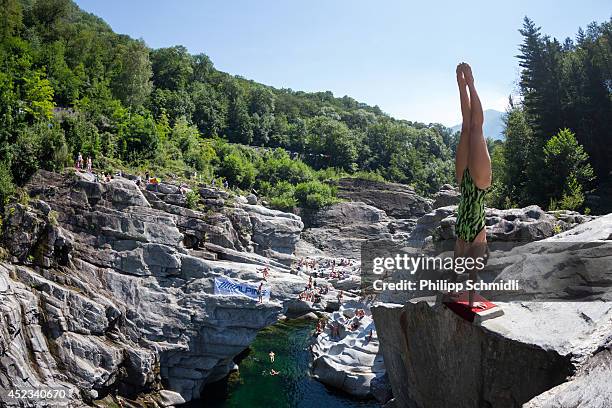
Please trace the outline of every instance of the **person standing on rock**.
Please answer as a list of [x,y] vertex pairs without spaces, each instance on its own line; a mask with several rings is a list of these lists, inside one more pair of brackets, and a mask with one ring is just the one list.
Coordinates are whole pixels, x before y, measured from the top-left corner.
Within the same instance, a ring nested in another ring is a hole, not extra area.
[[[459,185],[461,194],[457,212],[456,232],[457,236],[454,253],[455,257],[486,258],[487,248],[485,221],[485,194],[491,183],[492,176],[491,163],[486,141],[483,132],[484,115],[479,97],[475,87],[474,80],[471,68],[467,63],[460,63],[456,70],[462,116],[462,124],[459,142],[457,148],[455,164],[456,178]],[[469,306],[473,307],[474,297],[474,291],[469,291]],[[469,270],[471,281],[476,278],[476,268]]]
[[275,359],[275,353],[272,351],[269,352],[270,362],[273,363],[274,363]]
[[79,152],[77,157],[76,164],[77,169],[82,169],[83,163],[83,158],[81,152]]
[[261,282],[259,286],[257,291],[258,293],[258,301],[259,303],[263,303],[263,282]]

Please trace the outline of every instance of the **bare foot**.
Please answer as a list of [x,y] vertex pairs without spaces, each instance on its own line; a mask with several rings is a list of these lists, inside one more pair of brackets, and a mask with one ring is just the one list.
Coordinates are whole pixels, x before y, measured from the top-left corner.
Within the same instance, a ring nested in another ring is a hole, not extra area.
[[457,65],[456,72],[457,78],[457,82],[460,87],[463,87],[467,85],[466,82],[463,71],[462,67],[463,63],[461,63]]
[[465,63],[462,64],[462,69],[464,77],[466,81],[467,85],[473,85],[474,81],[474,80],[471,68],[469,64]]

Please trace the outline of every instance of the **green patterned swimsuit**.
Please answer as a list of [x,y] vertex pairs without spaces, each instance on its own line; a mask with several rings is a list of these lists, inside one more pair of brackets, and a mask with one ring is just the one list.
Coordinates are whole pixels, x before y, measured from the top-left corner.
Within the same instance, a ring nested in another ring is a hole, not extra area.
[[479,189],[474,183],[467,167],[464,171],[460,186],[460,191],[461,195],[458,210],[456,226],[456,233],[458,237],[467,242],[473,242],[476,237],[485,225],[485,208],[484,201],[486,190]]

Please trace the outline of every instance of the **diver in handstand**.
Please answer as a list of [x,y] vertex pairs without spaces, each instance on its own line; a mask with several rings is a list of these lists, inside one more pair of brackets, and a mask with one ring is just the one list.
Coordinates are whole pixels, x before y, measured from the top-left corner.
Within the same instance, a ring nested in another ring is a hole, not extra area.
[[[454,253],[455,257],[487,258],[487,246],[485,220],[485,197],[486,191],[491,184],[492,175],[490,158],[483,132],[484,117],[480,100],[474,84],[474,80],[471,68],[467,63],[460,63],[457,67],[456,72],[460,98],[462,117],[463,118],[459,143],[457,147],[455,166],[456,178],[459,185],[461,195],[457,213],[456,232],[457,237]],[[475,281],[477,270],[472,267],[469,271],[469,279]],[[472,289],[469,293],[469,308],[474,305],[474,292]]]

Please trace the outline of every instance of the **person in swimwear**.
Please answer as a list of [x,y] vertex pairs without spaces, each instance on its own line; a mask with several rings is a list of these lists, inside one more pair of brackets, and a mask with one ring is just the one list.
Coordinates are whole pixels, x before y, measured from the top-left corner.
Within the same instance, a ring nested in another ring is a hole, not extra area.
[[[467,63],[460,63],[456,69],[457,80],[459,91],[462,116],[462,124],[459,142],[457,146],[455,165],[456,178],[459,185],[461,194],[457,212],[456,233],[457,237],[454,253],[455,257],[482,257],[486,259],[488,253],[487,248],[485,220],[485,194],[491,183],[492,176],[491,163],[486,141],[483,132],[484,117],[480,100],[474,84],[474,79],[471,68]],[[473,306],[474,291],[469,291],[469,305]],[[475,280],[477,269],[469,270],[471,280]]]

